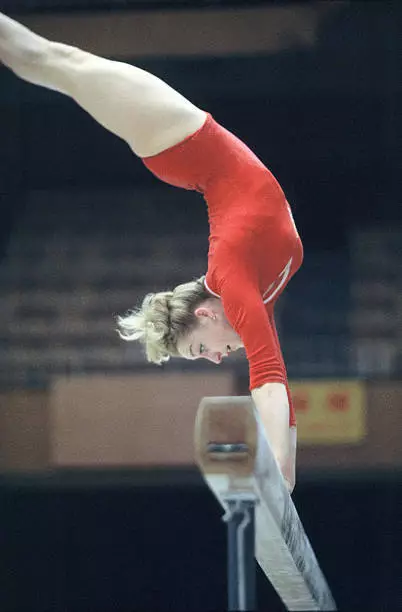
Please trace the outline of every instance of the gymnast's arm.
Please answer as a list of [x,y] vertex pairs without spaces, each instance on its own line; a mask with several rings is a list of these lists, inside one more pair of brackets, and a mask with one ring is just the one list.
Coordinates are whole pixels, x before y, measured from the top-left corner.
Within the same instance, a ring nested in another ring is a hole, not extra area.
[[295,482],[296,444],[296,427],[289,427],[289,402],[285,385],[277,382],[267,382],[260,387],[253,389],[251,393],[254,402],[260,415],[274,454],[278,463],[287,486],[290,493],[294,490]]
[[251,279],[251,275],[243,275],[238,267],[237,283],[223,281],[219,290],[227,318],[234,329],[241,337],[245,348],[250,370],[250,385],[252,397],[260,416],[273,452],[290,492],[294,489],[295,481],[296,441],[296,427],[289,427],[290,409],[286,386],[286,374],[276,338],[276,333],[255,284]]

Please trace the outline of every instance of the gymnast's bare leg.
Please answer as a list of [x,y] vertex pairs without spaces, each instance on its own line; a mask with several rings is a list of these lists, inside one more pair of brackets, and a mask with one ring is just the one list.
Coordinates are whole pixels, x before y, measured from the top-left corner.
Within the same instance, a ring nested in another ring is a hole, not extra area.
[[152,156],[180,142],[200,128],[205,121],[206,113],[197,107],[159,78],[139,68],[123,63],[102,58],[80,49],[43,38],[0,12],[0,61],[10,68],[19,77],[31,83],[55,90],[71,97],[98,122],[104,127],[128,143],[135,154],[141,157]]

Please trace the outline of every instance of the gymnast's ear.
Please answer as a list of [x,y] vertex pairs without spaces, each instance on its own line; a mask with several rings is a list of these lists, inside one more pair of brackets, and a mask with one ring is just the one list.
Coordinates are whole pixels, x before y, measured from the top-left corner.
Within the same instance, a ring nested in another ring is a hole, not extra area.
[[198,306],[194,311],[195,316],[198,318],[207,317],[207,318],[216,319],[216,315],[212,309],[208,306],[205,306],[201,305],[203,306]]

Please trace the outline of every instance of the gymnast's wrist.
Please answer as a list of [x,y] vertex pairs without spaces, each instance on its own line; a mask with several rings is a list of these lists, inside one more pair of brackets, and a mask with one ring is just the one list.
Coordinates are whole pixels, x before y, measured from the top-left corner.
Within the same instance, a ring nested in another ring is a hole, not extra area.
[[289,494],[293,494],[292,493],[294,489],[295,483],[293,483],[285,477],[284,478],[285,484],[289,493]]

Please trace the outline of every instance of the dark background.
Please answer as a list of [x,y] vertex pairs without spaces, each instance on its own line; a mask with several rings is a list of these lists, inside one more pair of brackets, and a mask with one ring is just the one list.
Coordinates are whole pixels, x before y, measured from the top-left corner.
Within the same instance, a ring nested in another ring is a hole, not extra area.
[[[1,597],[3,610],[60,611],[206,610],[226,610],[226,535],[220,508],[196,472],[158,472],[70,475],[42,478],[4,478],[0,481],[2,502],[0,516],[3,527],[2,546],[6,567]],[[344,480],[328,476],[324,479],[300,479],[293,496],[294,502],[324,573],[330,585],[339,610],[393,611],[401,609],[400,506],[402,499],[401,478],[391,474],[372,475],[363,479],[361,474]],[[258,567],[257,572],[258,610],[284,610],[283,605]]]
[[[311,49],[291,49],[267,56],[141,60],[136,64],[157,74],[205,109],[252,147],[279,179],[292,206],[307,254],[346,253],[350,232],[362,226],[401,225],[402,115],[401,111],[402,13],[400,2],[352,2],[322,22],[317,43]],[[161,470],[155,473],[135,471],[85,474],[3,475],[0,480],[1,568],[0,605],[4,612],[225,609],[226,601],[225,529],[220,520],[220,509],[195,471],[188,472]],[[107,188],[151,184],[154,180],[134,158],[126,146],[98,126],[84,112],[63,96],[27,85],[2,68],[0,72],[0,184],[1,206],[0,242],[2,257],[24,206],[23,193],[35,188]],[[402,610],[401,575],[401,475],[395,472],[356,474],[343,477],[300,478],[293,498],[340,610]],[[281,604],[259,570],[258,591],[261,610],[281,610]],[[2,10],[24,12],[58,10],[57,3],[15,2],[0,2]],[[181,217],[184,232],[195,223],[206,224],[206,211],[201,204],[199,209],[168,211]],[[99,1],[92,6],[124,10],[136,3]],[[170,3],[170,7],[220,5],[226,3]],[[169,2],[142,3],[141,8],[168,7]],[[62,7],[82,9],[79,2],[69,2]],[[162,223],[155,231],[166,231]]]

